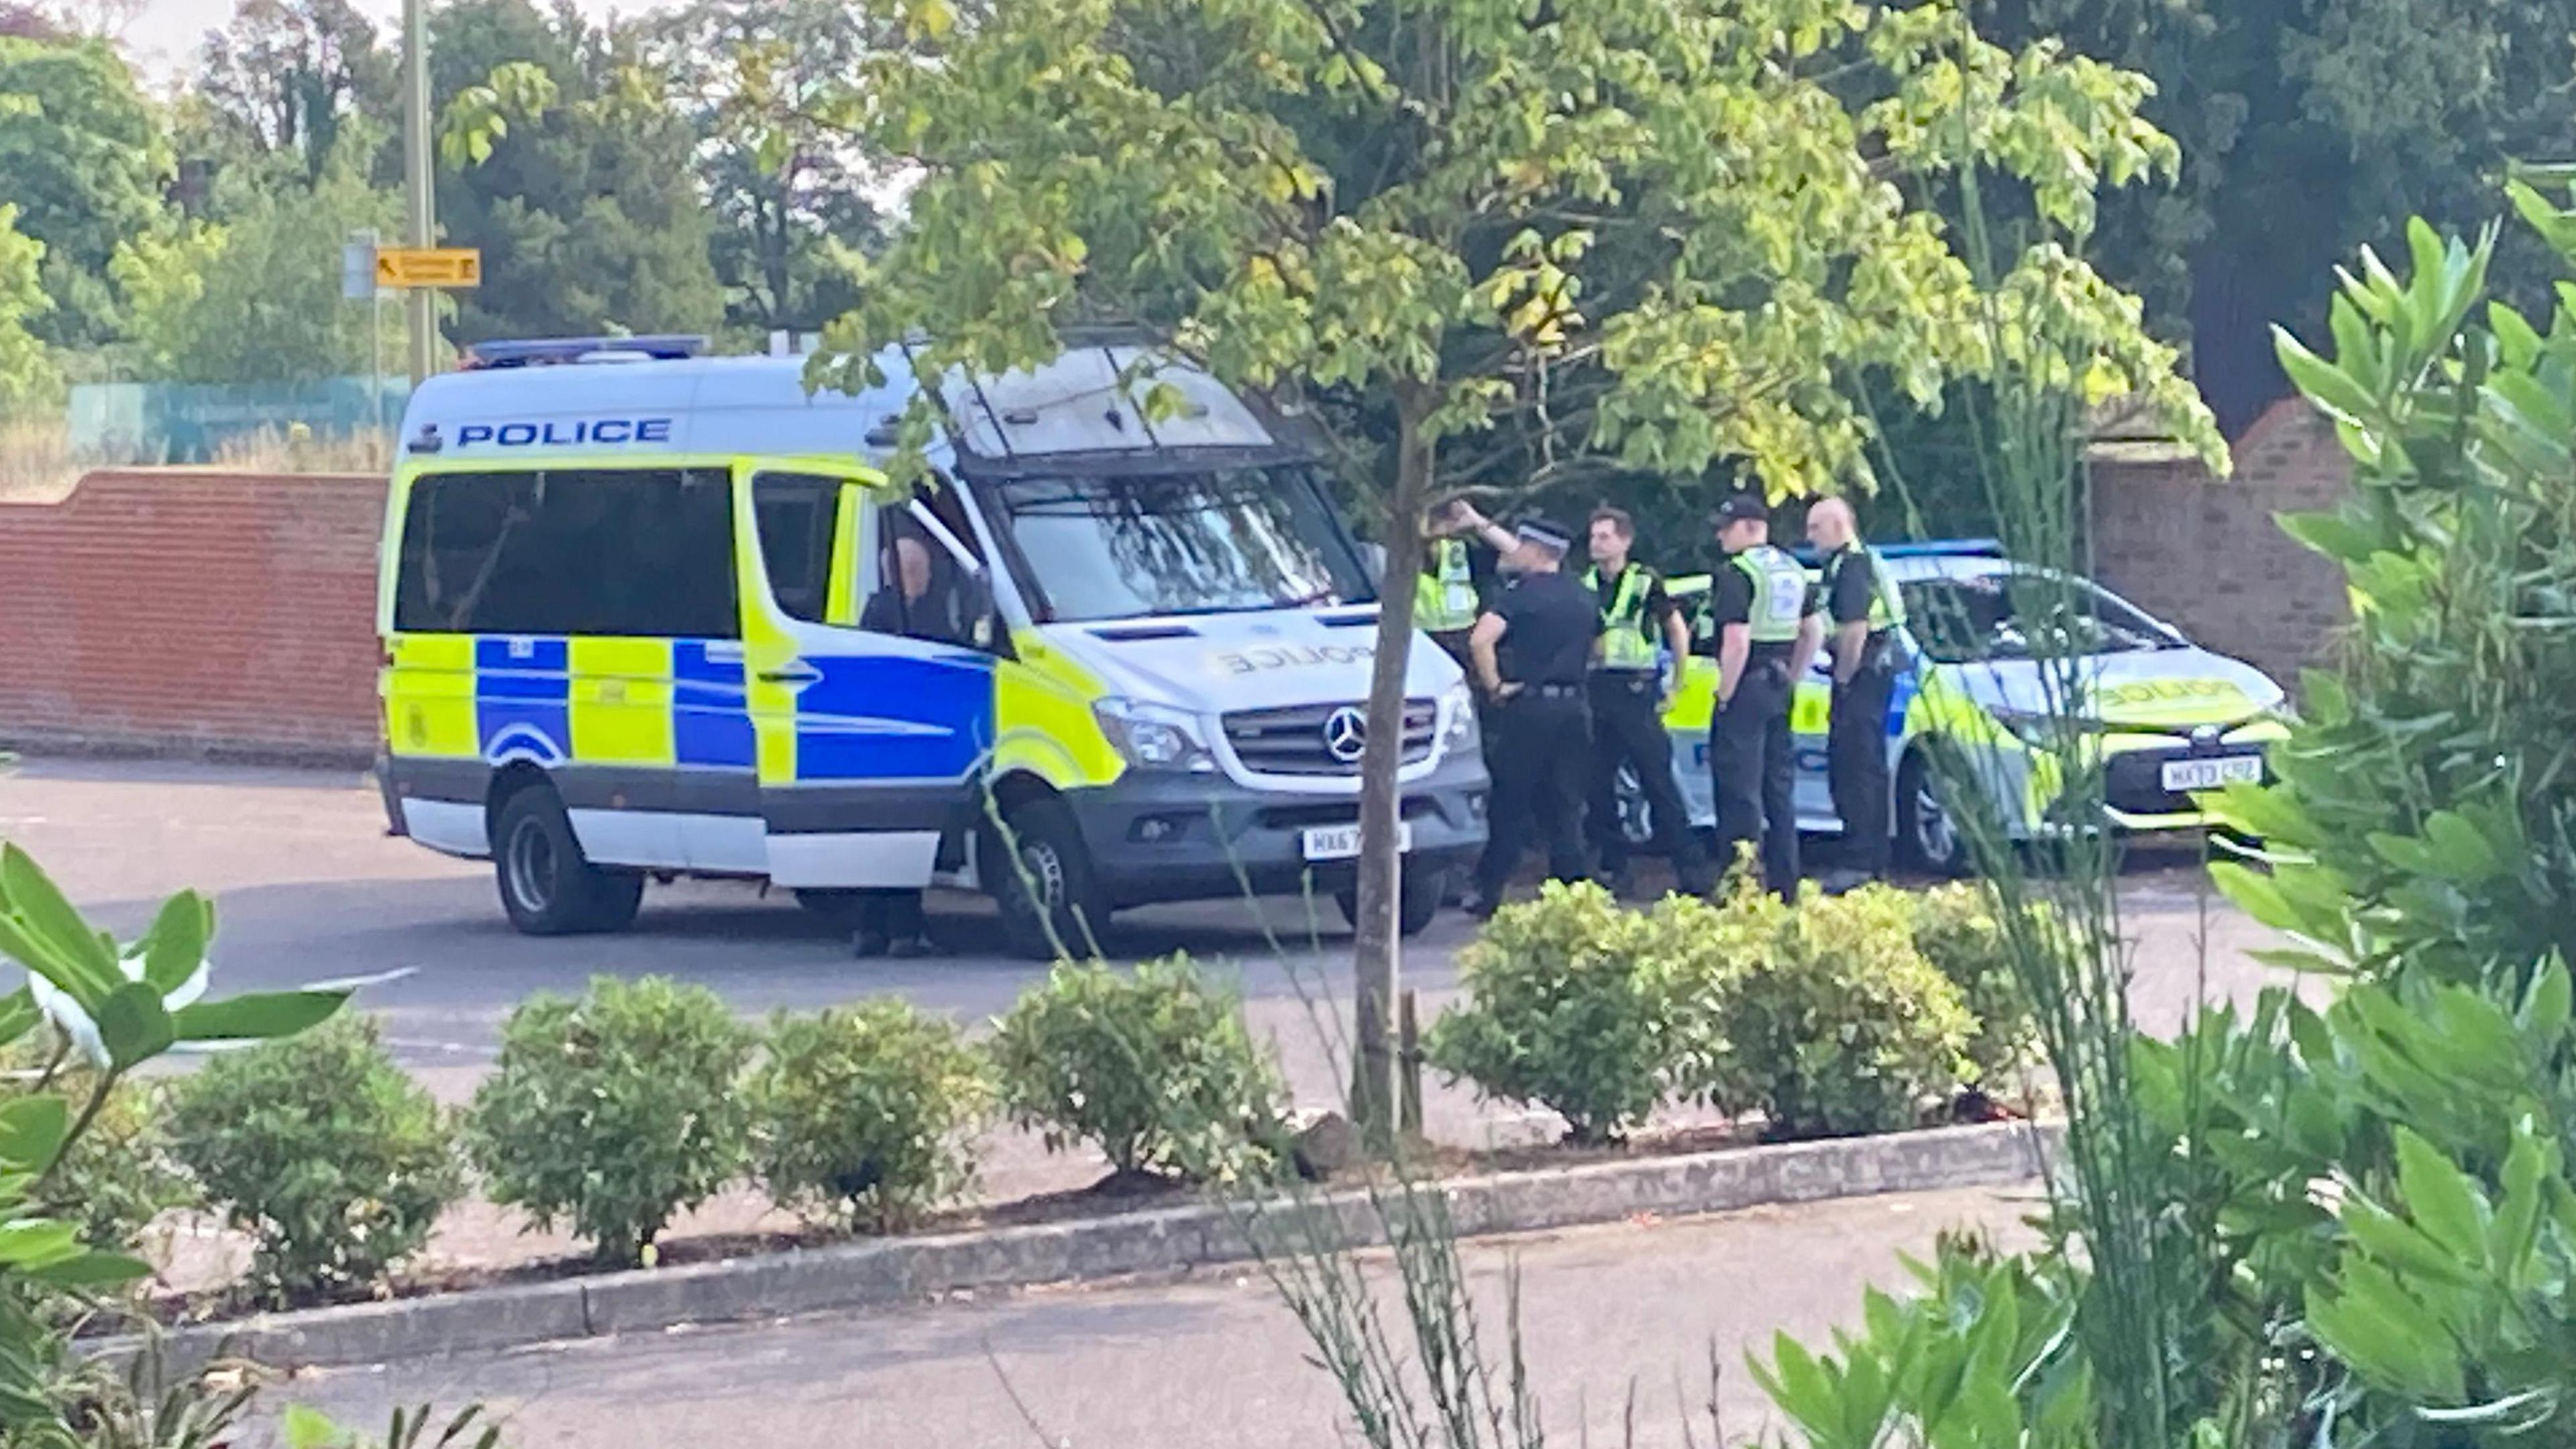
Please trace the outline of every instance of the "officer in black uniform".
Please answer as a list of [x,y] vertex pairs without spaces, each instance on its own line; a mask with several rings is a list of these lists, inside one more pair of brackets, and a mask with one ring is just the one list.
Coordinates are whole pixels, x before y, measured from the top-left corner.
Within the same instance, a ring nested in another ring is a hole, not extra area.
[[1592,565],[1582,580],[1598,600],[1603,632],[1590,682],[1589,699],[1595,750],[1588,822],[1590,842],[1602,872],[1616,890],[1624,890],[1630,845],[1619,814],[1618,781],[1623,765],[1633,769],[1646,805],[1656,845],[1665,853],[1683,893],[1700,895],[1708,890],[1705,861],[1672,770],[1671,745],[1663,717],[1690,646],[1690,631],[1658,572],[1630,557],[1636,532],[1631,514],[1605,505],[1590,516],[1588,544]]
[[1487,846],[1477,872],[1478,894],[1468,909],[1483,918],[1495,911],[1536,826],[1546,839],[1551,877],[1570,883],[1586,876],[1582,834],[1590,735],[1585,684],[1601,622],[1593,595],[1562,570],[1572,540],[1563,528],[1540,520],[1520,524],[1502,561],[1507,584],[1476,623],[1470,643],[1478,686],[1496,702],[1497,736],[1489,750],[1492,785]]
[[1828,497],[1812,505],[1807,518],[1808,538],[1823,560],[1821,590],[1832,630],[1829,640],[1833,683],[1828,731],[1830,785],[1836,812],[1843,823],[1842,864],[1825,882],[1828,893],[1839,893],[1886,876],[1891,843],[1887,724],[1895,678],[1902,665],[1898,631],[1906,620],[1901,593],[1879,554],[1861,541],[1849,503]]
[[1719,663],[1718,696],[1710,728],[1709,757],[1717,803],[1722,862],[1733,863],[1740,843],[1758,841],[1763,884],[1784,899],[1795,901],[1799,882],[1798,834],[1794,805],[1795,762],[1790,713],[1795,688],[1821,643],[1822,627],[1805,571],[1794,558],[1768,543],[1768,509],[1759,497],[1739,495],[1724,502],[1717,515],[1718,539],[1727,556],[1711,577],[1710,596]]

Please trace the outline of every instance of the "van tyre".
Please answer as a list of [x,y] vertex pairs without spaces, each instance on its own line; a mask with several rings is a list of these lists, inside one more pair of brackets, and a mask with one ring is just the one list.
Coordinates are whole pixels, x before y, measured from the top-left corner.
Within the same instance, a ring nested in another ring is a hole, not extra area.
[[[1427,929],[1450,898],[1450,872],[1444,869],[1407,867],[1402,870],[1399,894],[1398,929],[1401,936],[1412,937]],[[1357,928],[1359,914],[1357,886],[1353,883],[1335,892],[1335,902],[1347,924]]]
[[998,909],[1007,944],[1014,953],[1034,960],[1085,959],[1098,953],[1109,915],[1074,813],[1059,799],[1038,797],[1005,810],[1000,828],[988,824],[979,845],[978,874]]
[[604,869],[589,863],[552,788],[530,787],[507,797],[497,815],[492,845],[501,902],[514,927],[525,935],[546,936],[614,932],[628,927],[638,914],[645,881],[642,872]]
[[1956,878],[1966,875],[1970,869],[1969,846],[1958,819],[1943,800],[1944,787],[1925,752],[1919,749],[1907,753],[1898,773],[1895,818],[1899,862],[1913,870],[1942,878]]

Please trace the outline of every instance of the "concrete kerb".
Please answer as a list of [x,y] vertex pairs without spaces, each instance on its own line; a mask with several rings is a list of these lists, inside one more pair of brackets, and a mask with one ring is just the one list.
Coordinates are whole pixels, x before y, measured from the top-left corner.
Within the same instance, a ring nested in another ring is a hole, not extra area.
[[[903,1304],[958,1291],[1024,1288],[1243,1263],[1257,1256],[1245,1228],[1281,1247],[1331,1237],[1331,1225],[1292,1218],[1293,1204],[1252,1213],[1213,1202],[1067,1222],[859,1242],[664,1269],[639,1270],[186,1327],[166,1334],[163,1350],[173,1367],[228,1355],[286,1369],[346,1366],[506,1349],[562,1340]],[[1624,1220],[1638,1215],[1681,1216],[1828,1199],[2028,1181],[2059,1145],[2060,1127],[2015,1123],[1650,1158],[1450,1180],[1438,1184],[1460,1237],[1540,1231]],[[1375,1247],[1384,1229],[1363,1191],[1341,1191],[1308,1199],[1306,1211],[1331,1211],[1345,1244]],[[132,1352],[134,1340],[116,1340],[99,1348],[108,1357]]]

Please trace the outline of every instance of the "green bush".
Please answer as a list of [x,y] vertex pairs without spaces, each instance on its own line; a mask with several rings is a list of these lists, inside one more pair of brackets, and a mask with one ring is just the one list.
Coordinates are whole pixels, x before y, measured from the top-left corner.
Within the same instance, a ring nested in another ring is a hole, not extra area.
[[464,1185],[450,1118],[382,1049],[374,1022],[346,1014],[300,1036],[215,1058],[173,1088],[173,1150],[230,1219],[256,1241],[253,1275],[280,1296],[332,1294],[373,1284],[425,1243],[440,1213],[461,1195]]
[[1005,1107],[1015,1124],[1040,1131],[1051,1151],[1084,1141],[1096,1143],[1122,1174],[1159,1169],[1197,1180],[1258,1171],[1276,1160],[1281,1082],[1271,1055],[1255,1044],[1244,1022],[1237,996],[1208,982],[1184,954],[1140,964],[1128,975],[1102,965],[1061,962],[999,1021],[990,1046]]
[[649,1260],[652,1243],[676,1213],[695,1207],[736,1179],[746,1163],[750,1124],[746,1097],[738,1090],[755,1038],[708,989],[650,976],[633,982],[597,977],[580,1000],[539,994],[515,1010],[504,1025],[498,1068],[477,1093],[468,1114],[468,1145],[495,1202],[524,1209],[544,1228],[562,1219],[605,1260]]
[[1913,1127],[1926,1100],[1946,1094],[1974,1070],[1964,1053],[1975,1026],[1955,987],[1913,946],[1911,906],[1901,892],[1881,891],[1810,900],[1793,909],[1744,882],[1732,894],[1717,905],[1669,897],[1654,920],[1674,994],[1674,1079],[1678,1091],[1728,1110],[1764,1112],[1776,1139],[1861,1134]]
[[[2037,1030],[2029,995],[2015,971],[2013,946],[1998,920],[1988,886],[1958,882],[1912,896],[1912,938],[1919,953],[1954,984],[1976,1024],[1966,1048],[1978,1085],[1990,1092],[2008,1092],[2036,1059]],[[2056,917],[2043,902],[2030,905],[2034,930],[2054,930]]]
[[922,1212],[963,1196],[974,1183],[974,1132],[992,1103],[986,1064],[951,1023],[892,998],[811,1016],[778,1016],[770,1031],[766,1057],[749,1082],[760,1179],[772,1201],[796,1211],[823,1214],[842,1226],[899,1227]]
[[1538,899],[1504,907],[1457,960],[1465,1001],[1435,1022],[1426,1043],[1427,1060],[1447,1075],[1473,1082],[1482,1098],[1543,1105],[1565,1119],[1572,1140],[1591,1143],[1615,1138],[1650,1115],[1663,1096],[1669,995],[1655,961],[1657,935],[1647,916],[1621,909],[1607,891],[1588,882],[1572,886],[1549,882]]
[[[84,1134],[72,1142],[37,1194],[35,1206],[46,1217],[78,1224],[85,1242],[132,1243],[164,1211],[198,1203],[195,1186],[170,1155],[162,1088],[155,1082],[125,1078],[111,1086],[107,1100]],[[55,1053],[55,1034],[50,1029],[0,1050],[0,1108],[33,1095]],[[43,1094],[65,1099],[77,1111],[97,1090],[98,1076],[85,1066],[65,1066],[56,1071]]]

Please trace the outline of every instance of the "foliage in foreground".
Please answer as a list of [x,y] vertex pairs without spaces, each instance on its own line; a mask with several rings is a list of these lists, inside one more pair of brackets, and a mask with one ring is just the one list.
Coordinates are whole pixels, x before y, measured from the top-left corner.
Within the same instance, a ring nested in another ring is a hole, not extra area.
[[644,1257],[673,1216],[701,1204],[739,1176],[748,1158],[750,1115],[739,1084],[755,1038],[709,989],[652,976],[629,982],[600,976],[578,1000],[541,994],[518,1007],[503,1026],[498,1067],[477,1092],[468,1113],[468,1148],[496,1203],[522,1208],[542,1228],[562,1220],[603,1259],[630,1263]]
[[59,1324],[98,1296],[147,1277],[148,1267],[118,1243],[85,1239],[78,1224],[46,1218],[39,1208],[49,1184],[104,1112],[128,1073],[181,1042],[256,1041],[289,1036],[324,1021],[345,1003],[346,990],[283,992],[207,1000],[206,946],[213,933],[213,907],[191,891],[169,899],[144,937],[126,946],[89,924],[23,850],[0,845],[0,953],[26,968],[28,984],[0,998],[0,1049],[12,1047],[46,1022],[91,1072],[92,1084],[78,1106],[51,1091],[30,1092],[0,1106],[0,1440],[15,1449],[74,1449],[89,1443],[76,1390],[79,1369]]
[[986,1059],[964,1042],[955,1024],[892,997],[808,1016],[779,1015],[770,1026],[765,1058],[747,1084],[755,1125],[757,1177],[774,1203],[849,1227],[893,1230],[972,1191],[976,1132],[993,1102]]
[[989,1045],[1007,1112],[1017,1125],[1040,1132],[1051,1151],[1084,1141],[1096,1144],[1119,1172],[1164,1171],[1195,1179],[1221,1179],[1258,1173],[1274,1159],[1283,1092],[1275,1062],[1248,1032],[1237,996],[1206,978],[1184,954],[1141,963],[1129,974],[1101,964],[1059,963],[999,1021]]
[[[78,1223],[83,1240],[98,1243],[135,1243],[164,1211],[193,1205],[201,1199],[192,1182],[171,1155],[165,1091],[158,1083],[128,1077],[109,1088],[87,1130],[71,1143],[39,1191],[34,1204],[46,1215]],[[0,1054],[0,1109],[26,1096],[53,1094],[72,1101],[87,1101],[99,1087],[97,1071],[72,1059],[58,1030],[44,1027]]]
[[1658,932],[1669,955],[1676,1038],[1676,1091],[1734,1112],[1760,1112],[1774,1139],[1881,1133],[1919,1125],[1926,1107],[1944,1099],[1973,1073],[1963,1052],[1976,1027],[1955,986],[1916,951],[1914,901],[1904,892],[1878,886],[1789,906],[1742,877],[1718,905],[1675,896],[1659,907]]
[[1505,905],[1457,959],[1464,1003],[1439,1017],[1424,1042],[1428,1063],[1451,1076],[1472,1081],[1481,1096],[1544,1106],[1564,1118],[1573,1141],[1609,1141],[1648,1117],[1665,1096],[1670,1003],[1657,958],[1658,938],[1647,916],[1620,908],[1609,892],[1589,882],[1569,886],[1550,881],[1536,900]]
[[265,1290],[283,1299],[367,1289],[425,1244],[440,1214],[465,1192],[464,1173],[450,1116],[383,1050],[375,1022],[350,1015],[298,1037],[215,1059],[176,1088],[172,1126],[175,1152],[236,1226],[251,1234],[257,1247],[251,1274]]
[[[1957,985],[1926,961],[1914,943],[1928,934],[1971,942],[1994,927],[1960,896],[1924,902],[1907,893],[1878,887],[1790,908],[1743,881],[1719,904],[1673,895],[1648,913],[1626,910],[1595,884],[1546,885],[1538,899],[1506,906],[1459,959],[1463,1000],[1436,1021],[1426,1044],[1429,1062],[1490,1098],[1542,1105],[1564,1117],[1576,1142],[1609,1140],[1644,1122],[1667,1099],[1705,1101],[1733,1114],[1761,1113],[1775,1138],[1842,1135],[1904,1129],[1976,1074],[1965,1049],[1982,1038]],[[2010,1012],[2018,996],[1995,986],[1998,1012]]]

